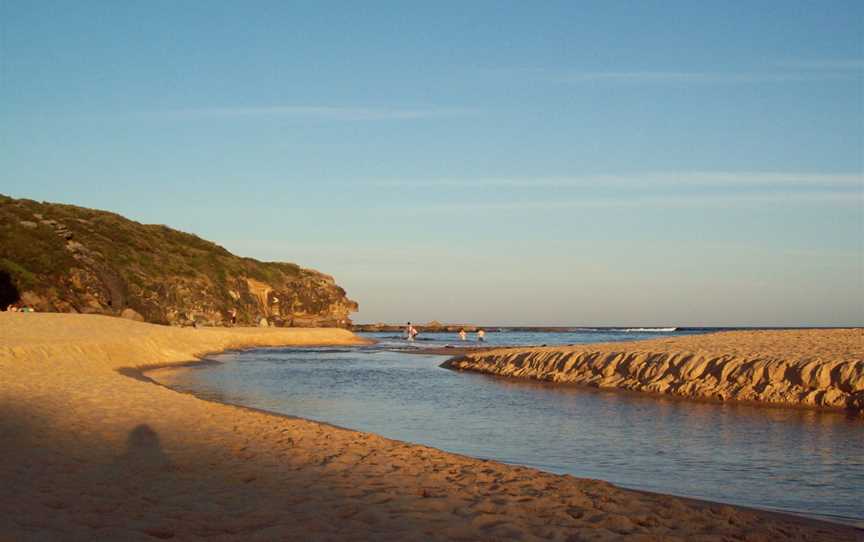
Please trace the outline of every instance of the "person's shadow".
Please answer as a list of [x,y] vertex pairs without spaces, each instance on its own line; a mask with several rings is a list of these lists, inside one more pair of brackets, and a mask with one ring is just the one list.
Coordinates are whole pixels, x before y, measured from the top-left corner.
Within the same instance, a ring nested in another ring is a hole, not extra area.
[[173,468],[169,458],[162,449],[158,434],[146,424],[140,424],[129,433],[126,451],[120,458],[120,463],[131,475],[142,473],[152,474],[171,471]]

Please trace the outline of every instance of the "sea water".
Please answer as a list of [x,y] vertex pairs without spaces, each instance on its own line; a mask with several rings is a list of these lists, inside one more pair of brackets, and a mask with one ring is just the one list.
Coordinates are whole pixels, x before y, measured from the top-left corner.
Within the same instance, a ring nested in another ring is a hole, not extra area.
[[[345,348],[267,348],[211,356],[214,363],[174,375],[168,384],[202,397],[320,421],[463,454],[577,476],[607,480],[620,486],[806,515],[864,526],[864,420],[841,413],[772,407],[698,402],[645,394],[559,385],[451,371],[438,367],[447,357],[420,354],[405,349],[405,341],[392,334],[383,334],[384,341],[374,346]],[[575,334],[547,333],[532,336],[487,334],[489,344],[569,344],[589,341]],[[682,332],[611,332],[601,340]],[[433,346],[458,345],[451,334],[427,342]]]
[[406,341],[404,333],[392,332],[358,333],[359,335],[376,340],[379,348],[403,350],[456,347],[499,346],[528,346],[580,344],[590,343],[626,341],[704,333],[715,330],[711,328],[640,327],[616,328],[560,328],[553,332],[506,328],[497,328],[487,329],[483,343],[479,342],[475,332],[467,332],[465,341],[460,340],[457,332],[422,332],[412,341]]

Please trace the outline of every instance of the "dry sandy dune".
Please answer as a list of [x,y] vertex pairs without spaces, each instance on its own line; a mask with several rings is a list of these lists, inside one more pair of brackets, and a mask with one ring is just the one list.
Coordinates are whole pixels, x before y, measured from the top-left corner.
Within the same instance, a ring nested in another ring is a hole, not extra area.
[[864,329],[837,329],[830,330],[737,331],[626,343],[613,343],[563,347],[500,349],[468,354],[445,362],[444,367],[505,376],[530,378],[555,382],[671,394],[689,398],[743,401],[848,410],[864,414]]
[[340,330],[175,329],[98,316],[1,313],[0,318],[0,438],[3,460],[0,464],[0,540],[593,540],[705,540],[861,540],[861,530],[744,509],[619,489],[609,484],[477,460],[367,434],[205,401],[117,372],[124,368],[187,361],[204,352],[254,345],[352,343],[355,336]]

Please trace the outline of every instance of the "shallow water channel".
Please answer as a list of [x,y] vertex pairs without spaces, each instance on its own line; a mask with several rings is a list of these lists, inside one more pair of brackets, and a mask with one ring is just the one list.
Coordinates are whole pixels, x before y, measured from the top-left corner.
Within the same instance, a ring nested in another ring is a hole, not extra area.
[[542,470],[610,481],[620,486],[769,509],[787,511],[864,526],[864,421],[839,413],[727,404],[702,403],[634,393],[561,386],[451,371],[439,367],[446,357],[360,347],[352,348],[261,349],[210,356],[216,363],[153,377],[175,388],[192,392],[204,398],[273,411],[430,446],[467,455],[534,467]]

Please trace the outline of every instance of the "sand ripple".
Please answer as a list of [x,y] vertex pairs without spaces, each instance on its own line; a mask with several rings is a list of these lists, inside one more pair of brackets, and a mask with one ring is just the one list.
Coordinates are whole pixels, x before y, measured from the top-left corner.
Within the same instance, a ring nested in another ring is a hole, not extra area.
[[566,383],[670,394],[689,398],[744,401],[848,410],[864,414],[864,330],[860,329],[822,330],[743,331],[625,343],[544,348],[520,348],[483,351],[448,360],[443,366],[454,369]]

